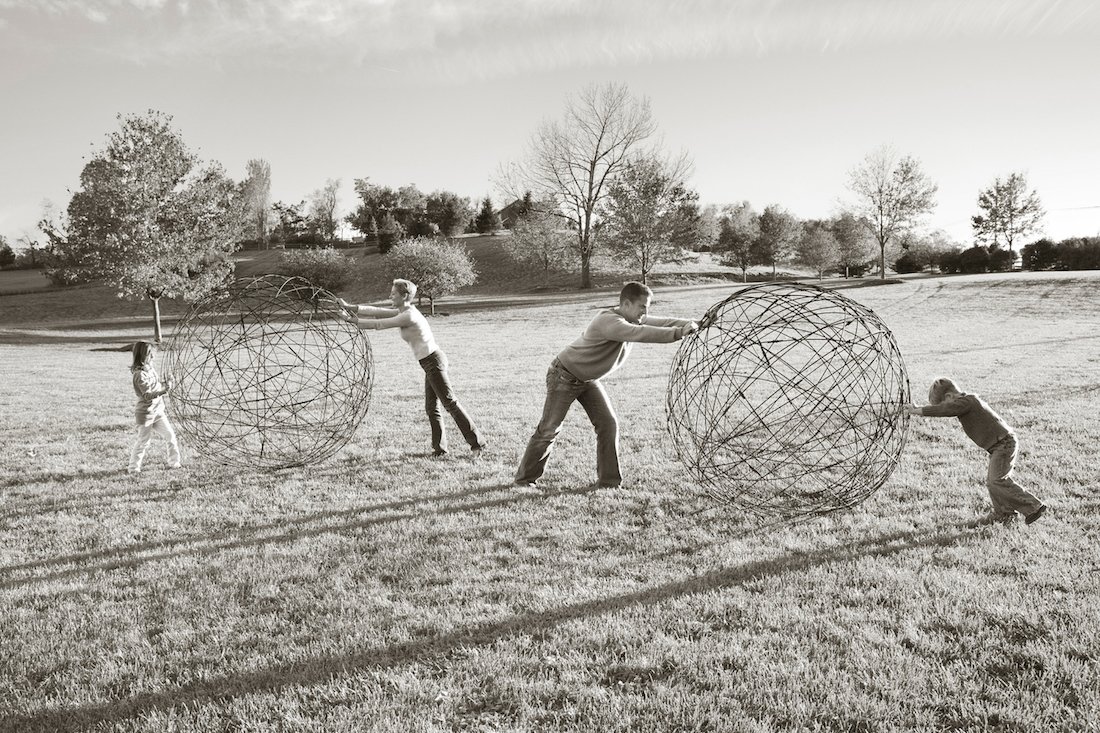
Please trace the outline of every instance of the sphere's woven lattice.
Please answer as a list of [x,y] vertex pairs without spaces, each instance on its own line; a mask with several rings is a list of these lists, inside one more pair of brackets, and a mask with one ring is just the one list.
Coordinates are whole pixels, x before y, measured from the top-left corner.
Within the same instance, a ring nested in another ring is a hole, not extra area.
[[682,340],[669,380],[667,393],[668,429],[678,454],[692,477],[713,499],[759,518],[794,519],[852,507],[876,491],[890,476],[904,448],[907,424],[904,406],[909,400],[908,376],[893,334],[870,309],[838,293],[801,284],[765,284],[743,288],[707,311],[714,324]]
[[215,293],[195,303],[179,324],[166,351],[166,373],[175,381],[169,404],[177,428],[189,447],[220,463],[255,468],[280,468],[318,463],[343,448],[367,414],[372,387],[373,361],[369,342],[357,327],[338,318],[336,297],[302,279],[269,274],[263,277],[236,280],[226,291]]

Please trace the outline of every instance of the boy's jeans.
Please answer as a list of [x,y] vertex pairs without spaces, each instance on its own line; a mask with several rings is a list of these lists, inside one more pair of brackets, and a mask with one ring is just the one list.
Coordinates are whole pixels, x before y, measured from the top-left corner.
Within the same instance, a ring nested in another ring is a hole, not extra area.
[[583,381],[576,378],[555,359],[548,370],[546,379],[547,391],[541,419],[529,442],[515,477],[517,483],[532,483],[542,476],[554,443],[570,407],[574,401],[579,402],[586,412],[595,430],[597,438],[597,473],[600,486],[617,486],[622,484],[618,456],[618,426],[617,419],[602,384],[597,380]]
[[472,449],[482,446],[481,437],[469,416],[455,398],[447,373],[448,362],[444,353],[438,349],[419,361],[425,373],[425,408],[431,427],[433,450],[439,454],[447,451],[447,443],[442,419],[443,407],[451,415],[463,436]]
[[151,424],[138,426],[137,431],[137,439],[132,449],[129,464],[129,471],[140,471],[143,459],[147,448],[154,435],[160,435],[168,442],[167,455],[169,465],[174,467],[179,465],[181,461],[180,449],[175,432],[167,417],[156,417]]
[[1016,436],[1010,433],[993,445],[989,451],[990,457],[987,480],[987,485],[994,512],[999,515],[1011,515],[1015,512],[1019,512],[1025,516],[1037,510],[1043,504],[1038,498],[1015,482],[1012,476],[1014,464],[1018,451]]

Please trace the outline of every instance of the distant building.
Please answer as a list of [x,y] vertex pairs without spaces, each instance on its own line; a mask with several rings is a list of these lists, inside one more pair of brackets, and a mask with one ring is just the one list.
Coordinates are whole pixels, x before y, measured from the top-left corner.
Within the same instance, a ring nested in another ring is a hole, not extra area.
[[525,205],[523,199],[516,199],[516,200],[499,210],[498,214],[502,225],[506,229],[513,229],[519,218],[525,211]]

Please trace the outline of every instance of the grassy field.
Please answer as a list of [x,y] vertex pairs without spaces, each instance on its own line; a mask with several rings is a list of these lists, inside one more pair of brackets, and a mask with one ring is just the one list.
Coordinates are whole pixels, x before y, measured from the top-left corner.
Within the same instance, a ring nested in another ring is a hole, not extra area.
[[[369,416],[345,449],[321,466],[263,473],[206,464],[185,444],[186,468],[169,472],[158,447],[138,477],[123,471],[132,436],[127,354],[92,350],[147,330],[65,331],[0,347],[0,731],[776,731],[1095,731],[1100,717],[1100,497],[1095,448],[1100,441],[1100,274],[1051,273],[924,279],[845,292],[876,310],[895,331],[917,396],[935,376],[948,375],[990,400],[1020,433],[1018,475],[1052,506],[1040,523],[971,529],[965,525],[985,510],[984,457],[952,420],[913,420],[905,458],[885,487],[854,511],[791,526],[758,526],[699,497],[663,438],[665,381],[676,345],[637,345],[625,367],[606,381],[622,425],[623,489],[595,489],[594,438],[581,409],[573,409],[539,489],[512,489],[511,474],[542,406],[545,366],[612,297],[597,293],[581,302],[458,313],[432,321],[460,398],[492,442],[487,455],[475,462],[458,450],[442,460],[430,458],[419,367],[395,332],[370,332],[378,376]],[[726,286],[657,292],[654,314],[697,315],[732,290]]]

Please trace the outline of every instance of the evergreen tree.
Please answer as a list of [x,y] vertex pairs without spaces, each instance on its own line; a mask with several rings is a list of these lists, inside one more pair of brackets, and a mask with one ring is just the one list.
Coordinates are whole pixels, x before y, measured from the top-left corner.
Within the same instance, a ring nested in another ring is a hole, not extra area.
[[493,208],[491,198],[485,197],[475,220],[475,228],[478,233],[491,233],[500,229],[501,225],[499,214]]

